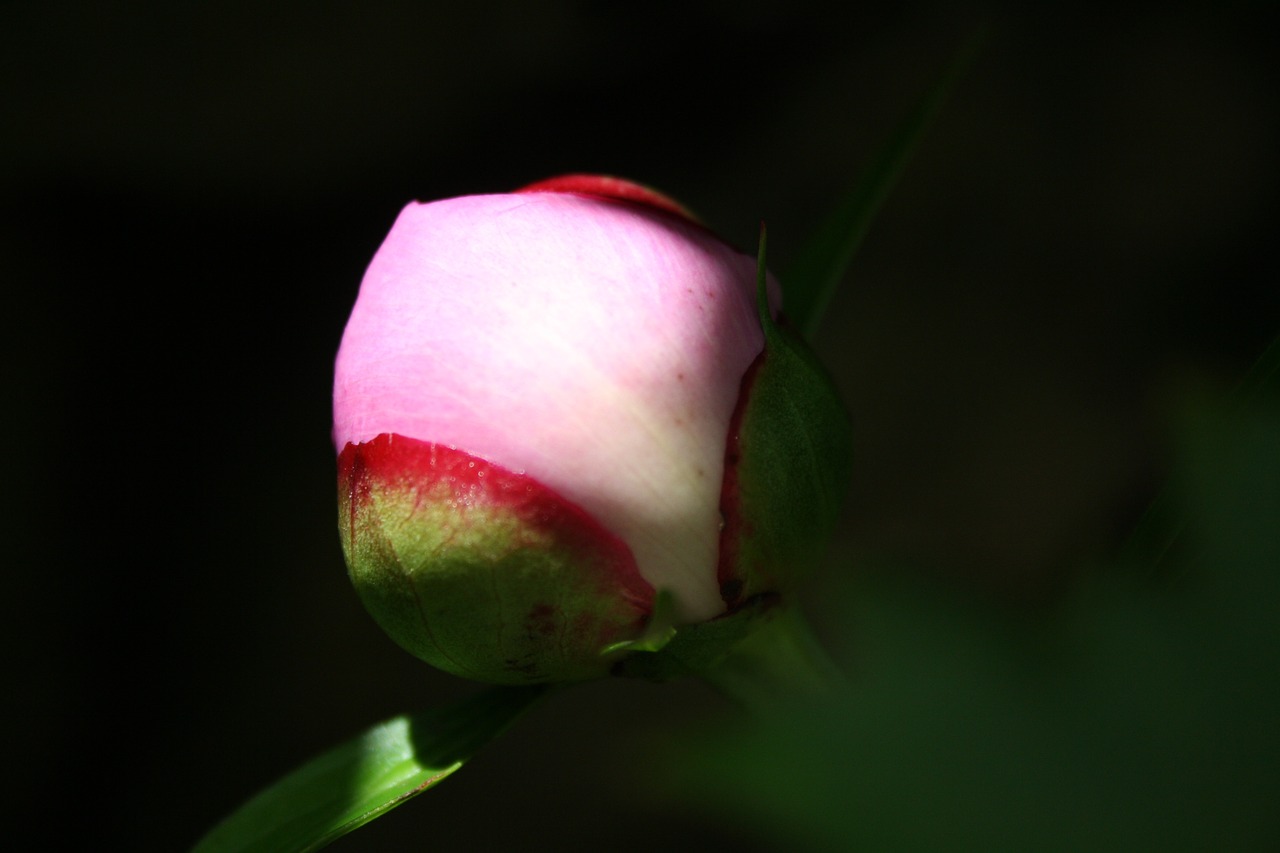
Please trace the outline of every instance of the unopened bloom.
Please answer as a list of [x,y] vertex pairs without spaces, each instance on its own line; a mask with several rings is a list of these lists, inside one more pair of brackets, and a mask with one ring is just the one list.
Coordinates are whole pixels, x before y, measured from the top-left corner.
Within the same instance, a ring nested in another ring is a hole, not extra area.
[[788,555],[755,555],[755,567],[736,566],[753,531],[738,488],[739,435],[766,343],[756,299],[756,260],[733,249],[660,195],[615,179],[580,176],[546,182],[515,194],[457,198],[405,207],[366,273],[337,357],[334,408],[340,482],[340,525],[350,574],[367,608],[396,642],[434,666],[480,680],[511,683],[581,679],[605,673],[618,657],[605,650],[644,633],[659,589],[671,595],[679,624],[713,620],[751,595],[768,594],[787,568],[762,565]]

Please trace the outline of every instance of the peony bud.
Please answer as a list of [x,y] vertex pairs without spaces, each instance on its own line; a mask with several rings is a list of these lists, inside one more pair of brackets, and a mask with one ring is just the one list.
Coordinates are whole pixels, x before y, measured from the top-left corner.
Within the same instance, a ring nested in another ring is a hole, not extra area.
[[[649,627],[659,589],[670,595],[677,625],[720,617],[748,598],[780,592],[830,521],[831,471],[843,472],[845,435],[814,441],[813,416],[785,388],[799,385],[826,410],[840,411],[825,381],[804,358],[798,380],[785,352],[776,373],[757,305],[756,261],[725,244],[666,197],[612,177],[570,176],[535,185],[517,194],[457,198],[406,207],[367,270],[336,360],[334,439],[339,452],[340,528],[351,577],[368,610],[398,644],[440,669],[484,681],[514,683],[574,680],[603,675]],[[779,389],[772,403],[754,399],[761,386]],[[834,442],[836,461],[811,458]],[[796,519],[800,529],[778,530],[778,519]],[[778,286],[770,280],[769,293],[776,312]]]

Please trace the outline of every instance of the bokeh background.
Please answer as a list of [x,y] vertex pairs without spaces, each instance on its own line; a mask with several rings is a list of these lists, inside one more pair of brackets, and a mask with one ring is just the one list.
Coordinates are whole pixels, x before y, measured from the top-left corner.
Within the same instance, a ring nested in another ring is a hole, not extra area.
[[[6,485],[2,494],[7,823],[35,831],[36,848],[182,850],[251,792],[318,751],[394,714],[451,701],[475,688],[412,661],[377,630],[348,586],[338,543],[328,395],[333,355],[365,264],[406,201],[507,189],[566,170],[618,173],[666,190],[744,248],[767,220],[772,266],[783,274],[806,237],[961,43],[985,25],[989,38],[881,213],[817,341],[854,416],[858,470],[827,574],[843,577],[888,564],[931,586],[965,589],[1001,610],[1034,614],[1076,587],[1081,568],[1120,543],[1168,470],[1168,415],[1187,388],[1230,388],[1280,328],[1276,249],[1279,70],[1264,3],[1172,3],[1144,13],[1052,4],[883,4],[660,2],[71,3],[6,3],[0,27],[0,217]],[[439,789],[336,845],[337,850],[777,850],[749,828],[662,797],[663,750],[692,724],[715,727],[732,709],[702,684],[603,683],[579,688],[544,706]]]

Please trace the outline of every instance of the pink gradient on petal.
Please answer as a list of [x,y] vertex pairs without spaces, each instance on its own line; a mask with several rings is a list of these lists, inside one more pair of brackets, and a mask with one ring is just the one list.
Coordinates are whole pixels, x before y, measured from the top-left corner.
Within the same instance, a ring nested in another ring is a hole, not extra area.
[[724,609],[716,583],[720,496],[726,436],[743,374],[764,346],[754,307],[755,260],[736,252],[698,226],[636,207],[573,194],[543,193],[468,197],[406,207],[368,269],[336,360],[334,437],[338,448],[393,433],[459,448],[536,479],[582,507],[628,544],[646,581],[674,590],[688,620],[709,618]]

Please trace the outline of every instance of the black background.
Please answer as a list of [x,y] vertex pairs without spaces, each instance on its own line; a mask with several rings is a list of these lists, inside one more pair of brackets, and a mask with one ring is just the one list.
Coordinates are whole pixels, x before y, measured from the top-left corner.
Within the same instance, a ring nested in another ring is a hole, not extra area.
[[[935,582],[973,585],[1021,608],[1053,598],[1079,566],[1115,543],[1154,490],[1163,468],[1165,414],[1185,387],[1232,384],[1280,327],[1276,255],[1277,68],[1262,3],[1172,4],[1144,14],[1059,6],[906,5],[883,9],[712,2],[565,3],[34,3],[5,5],[0,40],[6,127],[0,138],[4,343],[4,533],[7,810],[13,832],[38,821],[38,847],[181,850],[261,784],[377,720],[465,695],[474,688],[410,660],[369,621],[346,580],[335,529],[334,459],[328,436],[332,358],[365,264],[406,201],[503,190],[563,171],[609,171],[663,188],[743,247],[766,219],[774,268],[784,274],[800,243],[959,45],[984,23],[990,38],[881,214],[817,341],[854,416],[858,469],[830,571],[853,572],[867,554],[922,568]],[[723,713],[723,703],[700,685],[586,685],[548,704],[440,789],[337,845],[334,849],[755,850],[758,842],[647,795],[646,757],[674,726]]]

